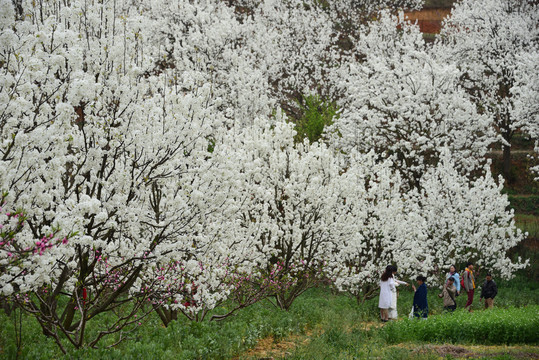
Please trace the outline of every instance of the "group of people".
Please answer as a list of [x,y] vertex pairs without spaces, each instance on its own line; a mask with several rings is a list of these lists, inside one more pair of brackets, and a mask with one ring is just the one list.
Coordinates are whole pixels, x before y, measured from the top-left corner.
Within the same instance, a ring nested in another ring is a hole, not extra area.
[[[465,291],[467,296],[466,308],[471,312],[476,286],[474,272],[474,263],[468,262],[461,278],[454,265],[450,266],[442,291],[438,296],[443,299],[444,311],[452,312],[457,308],[456,297],[460,295],[461,291]],[[388,265],[381,277],[379,304],[381,321],[384,322],[397,318],[397,286],[401,285],[410,286],[407,282],[401,281],[396,279],[397,267],[393,265]],[[414,292],[413,307],[409,316],[419,318],[426,319],[428,315],[428,307],[426,277],[420,275],[415,278],[418,286],[412,285]],[[485,309],[493,307],[494,299],[498,292],[496,283],[492,278],[492,274],[488,272],[481,290],[480,301],[485,303]]]

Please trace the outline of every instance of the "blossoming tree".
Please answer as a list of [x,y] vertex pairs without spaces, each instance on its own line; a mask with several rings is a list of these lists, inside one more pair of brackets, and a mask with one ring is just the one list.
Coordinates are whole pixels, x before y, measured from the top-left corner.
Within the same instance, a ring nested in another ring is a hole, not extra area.
[[354,149],[365,153],[373,149],[381,156],[392,158],[409,183],[416,187],[426,167],[437,162],[442,148],[449,148],[455,158],[455,164],[464,172],[472,170],[481,162],[494,136],[489,117],[478,113],[475,107],[458,84],[460,73],[455,66],[442,62],[424,41],[418,26],[405,22],[402,13],[398,16],[383,11],[379,20],[364,27],[364,32],[356,44],[357,54],[346,61],[335,72],[335,97],[341,98],[338,103],[343,110],[339,118],[335,122],[336,146],[346,151]]
[[467,90],[478,107],[493,117],[495,128],[500,137],[503,150],[503,169],[506,180],[510,182],[511,158],[511,141],[515,131],[526,130],[526,124],[533,123],[534,118],[524,111],[519,111],[519,116],[514,116],[515,108],[524,104],[518,99],[527,94],[512,91],[516,81],[516,72],[519,65],[519,59],[523,54],[537,52],[539,45],[537,41],[539,31],[537,24],[539,17],[539,8],[536,2],[516,0],[500,1],[491,0],[487,1],[465,0],[456,3],[451,15],[444,23],[441,33],[440,42],[448,62],[454,61],[462,71],[461,84]]
[[246,129],[239,141],[246,141],[235,157],[240,160],[240,171],[244,176],[242,188],[250,197],[242,213],[240,220],[251,235],[251,244],[258,257],[260,270],[257,281],[262,285],[269,279],[274,286],[272,294],[278,307],[288,310],[296,298],[307,289],[325,280],[328,269],[333,266],[327,256],[333,253],[347,233],[350,215],[347,210],[346,195],[349,189],[340,158],[324,145],[307,143],[295,144],[293,125],[280,121],[273,123],[260,124],[260,128]]
[[[517,119],[527,119],[522,128],[523,132],[535,142],[535,152],[534,156],[529,156],[533,158],[531,169],[535,176],[539,175],[539,64],[539,50],[521,54],[517,59],[518,65],[515,71],[515,81],[514,86],[510,89],[515,99],[515,105],[512,109],[512,118]],[[535,180],[539,180],[538,176]]]
[[[393,261],[409,272],[426,271],[433,275],[447,260],[439,251],[440,244],[454,244],[451,261],[485,252],[482,261],[507,276],[522,265],[494,257],[522,239],[505,209],[506,199],[488,172],[470,175],[469,170],[481,170],[480,159],[491,140],[489,117],[479,112],[457,85],[459,69],[425,47],[417,28],[387,13],[363,28],[359,39],[349,34],[355,53],[339,50],[339,39],[347,30],[339,27],[340,14],[394,4],[415,4],[419,1],[302,2],[269,0],[260,2],[184,1],[18,1],[0,0],[0,175],[0,189],[7,192],[1,199],[11,208],[0,220],[10,231],[3,231],[0,247],[0,294],[31,314],[64,351],[63,337],[76,347],[95,346],[106,336],[114,334],[119,342],[154,310],[166,325],[181,313],[193,321],[219,320],[264,298],[271,298],[277,307],[287,310],[304,290],[328,280],[357,296],[374,291],[380,268]],[[294,141],[294,128],[280,107],[299,93],[326,92],[338,100],[342,110],[331,145]],[[90,334],[86,326],[105,313],[111,320]],[[228,312],[211,311],[228,299],[232,302]]]
[[[220,179],[223,171],[211,156],[211,141],[227,119],[219,108],[221,101],[212,93],[212,82],[199,81],[199,69],[185,68],[179,80],[161,67],[160,38],[153,36],[161,24],[142,14],[150,11],[151,3],[142,3],[137,7],[121,2],[88,5],[84,2],[73,2],[67,7],[62,2],[22,3],[22,16],[18,16],[10,2],[2,1],[7,15],[2,17],[2,67],[5,77],[1,95],[5,105],[1,117],[1,188],[8,190],[7,201],[25,209],[26,226],[15,236],[23,248],[33,248],[35,240],[61,229],[57,236],[62,238],[74,233],[67,246],[51,247],[42,256],[27,258],[1,274],[4,295],[32,294],[36,297],[17,299],[19,305],[37,318],[45,334],[53,337],[61,348],[60,334],[65,335],[74,346],[94,346],[104,336],[124,330],[138,324],[133,316],[148,302],[161,302],[176,295],[156,285],[175,262],[190,259],[192,244],[203,244],[215,237],[214,231],[228,206],[227,200],[233,193],[229,183]],[[121,308],[121,314],[93,339],[85,339],[86,324],[101,313]],[[58,295],[67,296],[67,302],[58,302]],[[152,310],[146,308],[142,317]]]

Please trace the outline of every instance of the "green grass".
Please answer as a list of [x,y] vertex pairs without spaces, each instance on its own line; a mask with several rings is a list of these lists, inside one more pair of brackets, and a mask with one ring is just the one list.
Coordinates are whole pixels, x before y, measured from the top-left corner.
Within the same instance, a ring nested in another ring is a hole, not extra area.
[[535,218],[539,217],[539,195],[510,195],[508,196],[511,206],[514,210],[515,208],[516,216],[519,216],[525,214],[532,215],[530,218],[536,217]]
[[[23,316],[23,345],[20,358],[29,359],[73,358],[102,359],[229,359],[255,346],[258,340],[270,336],[278,340],[293,334],[300,334],[333,321],[332,314],[339,314],[340,318],[348,317],[349,321],[356,323],[374,315],[366,313],[368,308],[355,306],[355,299],[341,295],[334,295],[327,289],[311,289],[305,296],[300,297],[289,312],[279,310],[267,302],[263,302],[243,310],[238,315],[220,322],[192,323],[183,318],[171,324],[168,328],[164,328],[156,315],[150,317],[149,321],[130,335],[130,340],[110,349],[104,347],[118,340],[113,337],[99,344],[100,348],[76,350],[66,344],[68,356],[63,356],[53,341],[44,337],[37,322],[28,316]],[[16,355],[15,334],[13,316],[9,317],[0,310],[0,358],[14,359]]]
[[406,319],[398,322],[389,323],[380,330],[380,335],[389,343],[397,343],[413,341],[418,341],[440,343],[479,344],[539,344],[539,305],[532,305],[522,308],[499,308],[486,311],[477,311],[471,314],[463,309],[452,314],[446,314],[439,316],[431,316],[427,321]]
[[[199,359],[229,359],[234,355],[242,352],[255,345],[258,339],[272,335],[278,339],[292,333],[300,333],[305,330],[307,319],[299,312],[284,312],[273,309],[266,304],[259,304],[242,312],[236,317],[228,321],[218,322],[193,323],[184,319],[171,323],[168,328],[164,328],[157,316],[151,317],[149,321],[129,336],[130,340],[110,349],[104,348],[107,342],[101,344],[102,348],[93,350],[83,349],[78,351],[68,346],[69,352],[64,358],[53,341],[44,337],[35,321],[27,316],[23,318],[23,345],[21,357],[27,359],[76,358],[97,359]],[[16,352],[13,321],[3,314],[0,318],[0,357],[4,356],[9,359],[15,359]],[[113,343],[117,339],[111,338],[107,344]]]
[[[400,321],[388,323],[379,331],[377,298],[368,301],[362,306],[363,312],[359,312],[354,304],[348,311],[335,311],[338,307],[326,309],[326,316],[332,321],[326,321],[318,327],[318,334],[311,336],[307,344],[303,344],[286,355],[286,359],[372,359],[456,359],[451,354],[441,355],[437,349],[428,344],[439,342],[442,349],[448,343],[462,344],[477,343],[485,344],[502,343],[538,343],[537,334],[539,327],[539,283],[530,281],[522,275],[510,281],[499,281],[499,294],[496,299],[494,310],[482,311],[478,293],[475,299],[475,311],[471,314],[462,310],[452,315],[442,315],[442,301],[437,297],[438,289],[430,286],[428,296],[429,308],[431,313],[426,321],[410,321],[406,318],[411,307],[412,292],[402,287],[398,300]],[[521,345],[510,351],[505,348],[496,348],[490,355],[486,349],[475,352],[474,358],[489,359],[521,359],[522,353],[530,354],[534,358],[539,357],[539,349],[535,346]],[[461,310],[467,300],[463,295],[456,299]],[[472,332],[472,340],[457,337],[461,334],[465,334],[467,330]],[[447,336],[441,331],[454,331],[454,338]],[[361,318],[369,323],[356,321]],[[418,330],[412,331],[414,326],[419,326]],[[420,327],[430,326],[427,330]],[[283,355],[276,354],[275,359]],[[485,336],[483,331],[489,331]]]
[[[528,238],[532,239],[539,239],[539,215],[526,214],[522,214],[518,213],[520,214],[515,214],[515,220],[516,226],[524,232],[528,232]],[[539,196],[537,202],[539,205]]]
[[[69,346],[68,356],[63,356],[52,340],[44,337],[37,322],[28,316],[23,316],[22,350],[19,359],[79,358],[92,359],[228,359],[240,356],[256,345],[259,339],[272,336],[277,342],[293,334],[310,339],[308,343],[290,350],[287,359],[360,359],[374,356],[384,359],[434,359],[437,353],[428,351],[417,353],[400,346],[390,346],[392,341],[382,333],[370,327],[379,325],[378,299],[374,298],[359,306],[353,298],[340,294],[335,294],[325,288],[312,289],[299,298],[288,312],[278,310],[265,301],[238,313],[238,315],[217,323],[191,323],[182,318],[165,329],[156,315],[151,317],[148,322],[129,335],[130,340],[110,349],[104,347],[117,340],[113,338],[99,344],[100,348],[76,350]],[[508,282],[499,281],[499,292],[495,305],[503,314],[520,316],[516,307],[527,306],[539,313],[539,283],[520,277]],[[16,352],[13,319],[0,311],[0,358],[16,359]],[[431,312],[428,323],[448,317],[439,315],[442,311],[442,301],[437,297],[438,289],[430,284],[428,299]],[[399,299],[399,313],[404,319],[410,310],[413,294],[409,288],[401,288]],[[463,306],[466,299],[462,295],[456,299],[459,307]],[[483,312],[477,311],[472,316],[480,316]],[[455,315],[455,319],[469,314]],[[476,310],[480,306],[476,298]],[[530,319],[535,319],[531,313]]]

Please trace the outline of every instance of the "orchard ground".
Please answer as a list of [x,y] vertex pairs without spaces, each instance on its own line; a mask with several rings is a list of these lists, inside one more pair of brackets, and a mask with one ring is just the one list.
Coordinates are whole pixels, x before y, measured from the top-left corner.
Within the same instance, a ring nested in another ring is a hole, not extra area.
[[[469,358],[500,359],[539,359],[539,283],[523,274],[508,282],[499,280],[499,291],[494,310],[483,311],[477,294],[472,314],[459,310],[454,315],[442,314],[442,301],[437,297],[439,284],[430,284],[428,300],[431,312],[427,321],[411,321],[407,319],[413,295],[410,289],[402,287],[399,296],[399,321],[381,325],[378,320],[377,297],[358,305],[355,299],[344,294],[335,294],[328,288],[313,288],[299,298],[288,312],[273,307],[269,302],[263,301],[238,313],[238,315],[220,322],[193,323],[182,317],[165,328],[155,313],[147,321],[134,332],[125,335],[129,340],[107,349],[119,338],[111,338],[97,349],[70,350],[64,357],[53,341],[46,338],[36,321],[16,311],[9,316],[2,312],[0,319],[0,356],[9,359],[17,358],[17,336],[21,345],[18,358],[31,359],[71,358],[100,359],[261,359],[265,358],[310,359],[448,359]],[[19,320],[22,325],[22,333],[16,333],[14,325]],[[461,310],[466,299],[462,295],[456,299]],[[226,310],[218,307],[217,313]]]

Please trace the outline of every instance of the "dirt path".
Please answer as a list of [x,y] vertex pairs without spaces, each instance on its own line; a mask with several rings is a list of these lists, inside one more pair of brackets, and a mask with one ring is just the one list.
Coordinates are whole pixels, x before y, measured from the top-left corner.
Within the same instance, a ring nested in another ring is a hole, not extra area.
[[[422,345],[411,343],[396,344],[388,347],[403,348],[409,350],[413,358],[424,358],[430,354],[436,354],[442,358],[461,359],[486,359],[498,357],[512,359],[532,359],[539,360],[539,347],[525,345],[521,346],[514,346],[498,345],[494,346],[478,345],[456,345],[448,344],[436,345],[426,344]],[[238,357],[233,360],[267,360],[286,359],[296,348],[308,345],[311,340],[322,335],[323,331],[314,332],[310,331],[302,335],[292,335],[277,342],[271,337],[260,339],[255,347]],[[377,323],[365,323],[364,326],[368,329],[381,326]]]
[[442,345],[424,345],[411,349],[414,354],[421,355],[436,353],[443,358],[448,357],[452,359],[485,359],[497,357],[516,359],[539,359],[539,353],[536,348],[529,346],[508,346],[504,345],[490,346],[458,346],[447,344]]
[[[316,338],[322,335],[324,331],[319,329],[314,331],[310,330],[301,335],[297,334],[291,335],[284,339],[277,341],[271,336],[259,340],[256,346],[240,356],[233,360],[246,359],[255,359],[259,360],[268,359],[277,359],[284,358],[294,350],[295,348],[308,345],[312,338]],[[362,322],[360,325],[361,329],[365,330],[369,330],[383,326],[383,324],[379,322]],[[350,328],[345,330],[349,332],[353,330]]]
[[[273,337],[264,338],[259,340],[256,346],[239,357],[233,359],[235,360],[244,359],[253,359],[262,360],[277,359],[285,357],[291,353],[297,346],[305,346],[310,342],[314,332],[308,332],[303,335],[291,335],[285,339],[275,341]],[[318,334],[313,336],[320,336]]]

